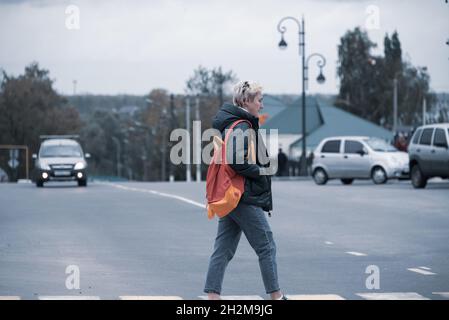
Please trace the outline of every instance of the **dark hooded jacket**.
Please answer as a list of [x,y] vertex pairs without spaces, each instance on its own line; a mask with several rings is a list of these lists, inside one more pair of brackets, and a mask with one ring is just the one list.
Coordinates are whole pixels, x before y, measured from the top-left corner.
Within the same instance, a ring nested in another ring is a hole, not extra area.
[[[272,203],[271,176],[260,172],[263,167],[269,167],[269,160],[267,151],[262,139],[258,134],[259,124],[259,119],[248,112],[239,107],[226,102],[218,112],[213,120],[213,128],[219,130],[222,134],[222,138],[224,141],[226,130],[236,121],[242,119],[249,121],[251,126],[246,122],[242,122],[237,125],[234,130],[236,132],[241,129],[242,134],[252,127],[255,133],[255,153],[256,163],[252,163],[248,161],[249,142],[250,138],[245,134],[244,144],[233,143],[232,147],[232,154],[230,154],[231,148],[227,148],[227,157],[233,159],[244,159],[243,163],[234,161],[230,163],[230,167],[245,178],[245,189],[240,201],[243,203],[260,207],[265,211],[271,212],[272,208]],[[260,161],[263,156],[263,161]]]

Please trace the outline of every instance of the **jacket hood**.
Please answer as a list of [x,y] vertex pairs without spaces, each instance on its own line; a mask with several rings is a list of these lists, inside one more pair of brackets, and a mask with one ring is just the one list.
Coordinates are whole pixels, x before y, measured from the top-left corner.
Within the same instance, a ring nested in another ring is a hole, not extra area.
[[217,113],[213,120],[213,125],[212,123],[213,128],[218,130],[221,132],[234,122],[241,119],[247,120],[251,123],[254,130],[258,130],[259,126],[259,119],[242,109],[230,103],[225,103],[220,109]]

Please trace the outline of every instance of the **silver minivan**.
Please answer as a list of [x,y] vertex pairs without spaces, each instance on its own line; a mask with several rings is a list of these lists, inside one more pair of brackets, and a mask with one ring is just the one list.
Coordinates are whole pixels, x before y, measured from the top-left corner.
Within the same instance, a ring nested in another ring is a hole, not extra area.
[[378,138],[359,136],[343,136],[341,137],[332,137],[322,140],[316,149],[313,154],[313,161],[311,170],[313,178],[318,185],[326,184],[329,179],[341,179],[343,184],[350,184],[356,179],[372,179],[375,184],[385,184],[389,178],[408,178],[409,172],[409,158],[407,153],[398,150],[384,140]]

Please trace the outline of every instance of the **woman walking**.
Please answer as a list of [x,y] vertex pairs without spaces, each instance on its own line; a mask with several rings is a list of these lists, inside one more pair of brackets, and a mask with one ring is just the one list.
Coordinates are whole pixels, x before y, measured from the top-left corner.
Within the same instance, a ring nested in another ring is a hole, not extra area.
[[[248,161],[249,147],[250,143],[245,139],[245,143],[228,150],[227,153],[232,152],[232,159],[244,159],[243,163],[234,161],[229,164],[234,171],[245,178],[244,191],[237,207],[227,215],[219,219],[217,235],[215,240],[214,249],[210,259],[204,291],[210,300],[219,300],[226,267],[235,254],[242,232],[243,232],[258,256],[261,273],[266,292],[273,300],[286,300],[279,287],[278,280],[276,257],[276,247],[271,230],[264,212],[270,213],[272,206],[271,177],[265,173],[264,168],[270,164],[261,165],[268,159],[259,159],[261,152],[255,152],[256,162]],[[257,83],[245,81],[237,84],[234,89],[233,104],[225,103],[214,118],[213,127],[221,132],[224,141],[225,130],[238,120],[246,120],[236,125],[233,132],[243,134],[246,138],[245,132],[250,129],[254,130],[256,150],[265,149],[262,139],[257,134],[259,127],[259,110],[263,108],[262,87]]]

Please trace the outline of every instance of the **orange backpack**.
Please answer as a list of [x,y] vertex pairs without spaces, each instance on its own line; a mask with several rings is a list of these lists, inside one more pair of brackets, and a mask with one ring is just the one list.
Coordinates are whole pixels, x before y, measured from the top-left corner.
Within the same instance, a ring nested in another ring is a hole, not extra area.
[[225,140],[223,141],[219,138],[215,136],[213,141],[214,145],[214,153],[207,172],[206,185],[207,208],[208,218],[211,219],[216,215],[221,218],[227,215],[237,206],[244,191],[244,177],[236,173],[226,162],[226,146],[230,135],[236,125],[242,122],[248,122],[252,128],[250,121],[245,120],[238,120],[233,123],[226,133]]

